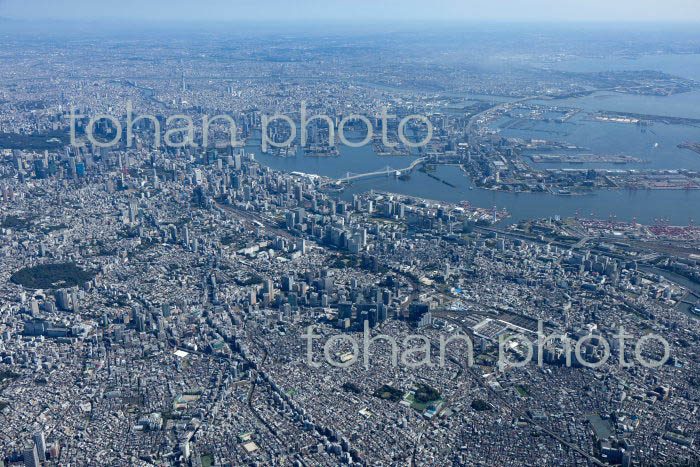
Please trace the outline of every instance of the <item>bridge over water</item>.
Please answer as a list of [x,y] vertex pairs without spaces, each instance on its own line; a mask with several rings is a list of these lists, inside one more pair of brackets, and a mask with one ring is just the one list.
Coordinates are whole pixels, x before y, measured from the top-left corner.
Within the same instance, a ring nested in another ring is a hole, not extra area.
[[370,172],[362,173],[357,173],[347,172],[345,177],[340,178],[332,182],[328,182],[325,184],[340,184],[363,178],[385,175],[386,176],[394,175],[398,176],[411,171],[417,166],[427,161],[428,157],[422,157],[414,160],[408,167],[397,169],[387,166],[382,169]]

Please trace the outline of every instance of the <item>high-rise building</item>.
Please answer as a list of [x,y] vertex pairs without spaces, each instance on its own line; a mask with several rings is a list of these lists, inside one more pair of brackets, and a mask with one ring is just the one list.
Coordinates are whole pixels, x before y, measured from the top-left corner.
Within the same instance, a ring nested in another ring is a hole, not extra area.
[[290,276],[283,276],[282,279],[282,290],[286,292],[288,292],[292,290],[294,283],[294,279]]
[[145,330],[145,317],[141,313],[137,313],[135,317],[135,327],[138,332],[144,332]]
[[290,211],[290,212],[285,213],[285,222],[288,229],[293,229],[295,224],[295,217],[294,213]]
[[241,186],[241,176],[231,174],[231,186],[233,190],[233,191],[238,192]]
[[423,314],[420,319],[418,323],[418,327],[424,327],[432,325],[432,313],[428,312],[424,314]]
[[377,305],[377,318],[379,322],[384,322],[387,318],[387,308],[384,304],[381,304]]
[[412,302],[409,307],[409,312],[411,321],[417,322],[421,321],[421,318],[430,311],[429,303],[416,302]]
[[348,302],[341,302],[339,303],[338,304],[338,315],[339,319],[351,318],[353,313],[352,312],[352,303]]
[[129,204],[129,223],[134,224],[136,220],[136,218],[138,211],[138,206],[136,202],[132,200]]
[[23,455],[23,459],[25,467],[39,467],[40,461],[37,448],[33,441],[25,447]]
[[187,460],[190,456],[190,446],[189,441],[185,440],[180,444],[180,449],[182,456]]
[[70,311],[71,308],[70,305],[69,295],[67,291],[63,289],[56,291],[56,305],[59,310],[66,311]]
[[79,303],[78,292],[77,290],[73,290],[71,294],[71,300],[72,310],[76,313],[80,311],[79,308]]
[[45,179],[47,175],[46,170],[41,159],[35,159],[34,162],[34,167],[37,179]]
[[299,208],[295,210],[295,221],[297,224],[301,224],[305,222],[306,213],[304,208]]
[[257,292],[255,288],[251,288],[249,298],[250,305],[255,305],[257,302]]
[[183,228],[183,242],[185,246],[189,246],[190,242],[190,236],[188,227],[185,225]]
[[497,247],[499,251],[504,251],[505,249],[505,239],[501,237],[497,239]]
[[358,235],[348,240],[348,249],[351,254],[359,254],[361,249],[361,237]]
[[376,307],[372,308],[372,309],[368,310],[368,315],[369,325],[372,329],[373,328],[375,327],[378,321],[378,313]]
[[59,442],[54,442],[49,449],[49,453],[52,459],[54,459],[58,458],[60,451],[60,447],[58,443]]
[[33,438],[34,443],[36,447],[39,459],[42,461],[46,460],[46,447],[45,436],[43,430],[41,430],[34,433]]
[[393,214],[393,202],[389,201],[385,206],[385,211],[384,213],[385,217],[391,217]]

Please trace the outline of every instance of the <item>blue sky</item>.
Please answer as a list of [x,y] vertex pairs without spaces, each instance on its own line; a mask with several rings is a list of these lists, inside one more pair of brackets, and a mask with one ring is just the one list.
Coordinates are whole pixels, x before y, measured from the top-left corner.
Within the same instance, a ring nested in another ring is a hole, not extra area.
[[625,21],[700,22],[700,0],[341,0],[108,0],[0,0],[0,16],[21,19],[46,19],[79,20],[88,19],[204,21],[303,21],[346,20],[355,21],[420,20],[481,21],[488,20],[511,21]]

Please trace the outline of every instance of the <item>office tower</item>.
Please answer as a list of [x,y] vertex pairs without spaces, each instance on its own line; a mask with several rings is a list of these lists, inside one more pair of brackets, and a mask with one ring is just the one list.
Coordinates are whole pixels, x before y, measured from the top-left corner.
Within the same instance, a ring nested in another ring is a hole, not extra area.
[[240,177],[237,175],[233,174],[232,173],[230,177],[231,181],[230,182],[232,187],[234,191],[237,191],[240,187]]
[[340,302],[342,303],[338,303],[338,318],[340,319],[351,318],[352,316],[352,303],[348,302]]
[[255,288],[253,288],[250,290],[250,294],[249,299],[250,305],[255,305],[257,302],[257,293]]
[[285,214],[285,220],[286,226],[289,230],[290,229],[294,228],[295,222],[295,214],[292,212],[288,212],[286,213]]
[[189,441],[183,441],[180,445],[180,449],[182,456],[187,460],[190,456],[190,446]]
[[46,447],[45,436],[43,430],[34,433],[33,438],[38,454],[39,459],[43,462],[46,458]]
[[375,327],[378,321],[378,313],[376,308],[372,308],[367,312],[368,314],[369,325],[372,329],[373,328]]
[[184,226],[183,227],[183,242],[185,246],[189,246],[190,242],[190,238],[189,231],[188,227],[186,225]]
[[382,297],[381,302],[385,305],[390,305],[392,298],[392,294],[390,290],[385,290],[383,291],[382,292]]
[[290,276],[283,276],[282,281],[282,289],[283,291],[288,292],[292,290],[294,283],[294,279]]
[[417,326],[423,328],[421,327],[431,326],[432,324],[432,313],[428,312],[421,316]]
[[73,290],[71,294],[71,301],[72,309],[75,313],[79,312],[79,303],[78,294],[77,290]]
[[46,170],[41,159],[35,159],[34,162],[34,167],[37,180],[38,179],[45,179],[47,175]]
[[69,301],[69,295],[67,291],[63,289],[56,291],[56,305],[59,310],[66,311],[70,311],[71,309]]
[[377,318],[379,322],[384,322],[387,318],[387,308],[384,304],[381,304],[377,305]]
[[135,327],[138,332],[143,332],[146,330],[146,326],[145,317],[143,314],[140,313],[136,315],[135,320]]
[[409,307],[410,320],[416,322],[420,321],[423,316],[429,313],[430,309],[428,303],[412,302]]
[[52,460],[58,458],[60,452],[60,448],[58,442],[54,442],[49,449],[49,453]]
[[300,224],[304,223],[306,215],[305,210],[304,208],[299,208],[295,210],[295,223]]
[[322,283],[321,282],[322,288],[326,293],[331,293],[333,289],[334,283],[333,279],[330,277],[325,277],[321,279]]
[[38,453],[37,448],[33,441],[24,448],[23,458],[25,467],[39,467],[40,461]]
[[365,321],[369,322],[369,315],[368,311],[363,311],[358,313],[356,317],[357,319],[357,324],[359,324],[363,329]]
[[133,225],[136,221],[136,217],[138,212],[138,206],[136,202],[132,200],[129,204],[129,222]]
[[194,177],[194,181],[195,185],[201,185],[203,181],[203,177],[201,169],[197,169],[199,168],[193,170]]
[[361,240],[359,235],[356,236],[348,240],[348,249],[351,254],[359,254],[361,250]]

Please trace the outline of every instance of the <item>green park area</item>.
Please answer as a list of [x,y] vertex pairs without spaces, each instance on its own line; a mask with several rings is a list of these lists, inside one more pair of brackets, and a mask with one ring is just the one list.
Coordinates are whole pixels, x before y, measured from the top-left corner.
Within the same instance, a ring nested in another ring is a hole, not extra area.
[[44,264],[21,269],[13,274],[10,279],[14,283],[29,289],[40,289],[67,288],[75,286],[80,286],[95,277],[95,272],[83,269],[79,267],[74,263],[58,263],[54,264]]

